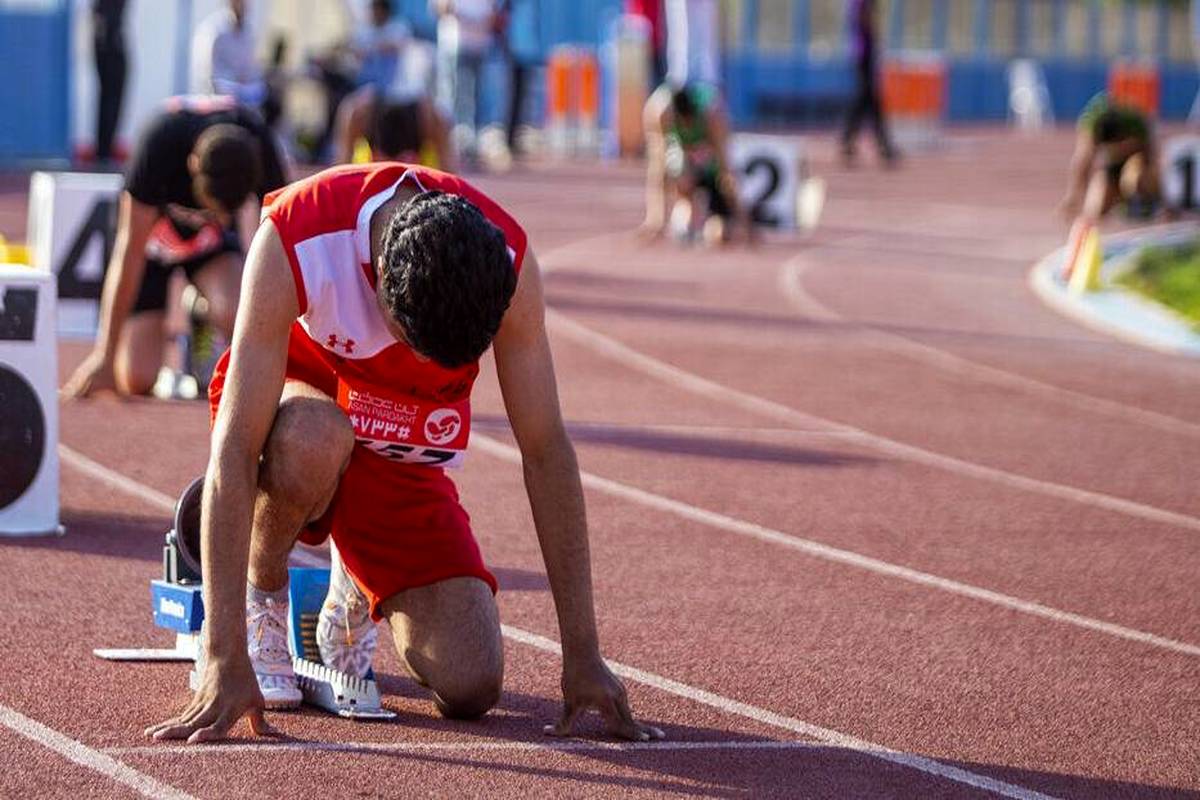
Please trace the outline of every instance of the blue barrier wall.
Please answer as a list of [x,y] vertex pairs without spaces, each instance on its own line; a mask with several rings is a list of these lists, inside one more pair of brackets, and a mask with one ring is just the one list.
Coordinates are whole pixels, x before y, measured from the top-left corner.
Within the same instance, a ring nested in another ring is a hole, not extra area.
[[0,13],[0,51],[4,72],[0,85],[0,161],[10,161],[19,158],[65,158],[69,151],[69,75],[70,23],[68,3],[60,2],[43,11],[21,9]]
[[[1072,119],[1092,95],[1105,87],[1110,63],[1120,57],[1155,62],[1161,74],[1161,114],[1166,120],[1186,117],[1200,86],[1192,51],[1192,21],[1182,0],[876,0],[881,9],[880,29],[889,52],[917,50],[943,53],[947,67],[947,118],[952,121],[1004,120],[1007,112],[1006,67],[1012,57],[1032,57],[1042,64],[1057,119]],[[849,0],[722,0],[725,30],[722,61],[727,99],[736,124],[743,125],[826,125],[838,117],[853,86],[846,50],[844,8]],[[70,103],[70,0],[46,0],[43,11],[22,3],[0,12],[0,51],[6,71],[0,90],[0,159],[65,157],[69,151]],[[555,45],[569,43],[597,46],[623,0],[514,0],[510,51],[535,69],[530,88],[531,118],[538,119],[544,81],[538,66]],[[484,105],[487,119],[498,119],[507,100],[507,70],[499,57],[491,65]],[[433,38],[436,26],[427,0],[397,0],[397,11],[421,37]]]
[[[1110,64],[1120,58],[1152,63],[1160,70],[1162,118],[1178,120],[1187,116],[1200,84],[1192,49],[1193,22],[1182,0],[875,0],[879,9],[878,29],[887,53],[912,51],[942,54],[947,68],[947,118],[951,121],[993,121],[1007,118],[1007,65],[1013,58],[1028,57],[1041,63],[1057,119],[1073,119],[1093,95],[1106,87]],[[852,74],[847,52],[846,0],[726,0],[724,77],[731,112],[737,125],[828,123],[837,117],[851,89]]]

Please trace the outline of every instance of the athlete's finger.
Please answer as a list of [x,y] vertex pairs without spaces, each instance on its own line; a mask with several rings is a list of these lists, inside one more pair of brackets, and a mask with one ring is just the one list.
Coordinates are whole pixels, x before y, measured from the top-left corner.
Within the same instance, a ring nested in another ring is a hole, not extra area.
[[628,703],[628,696],[626,692],[622,692],[617,696],[616,701],[617,709],[623,718],[635,724],[640,731],[646,734],[649,739],[654,740],[660,740],[665,738],[665,732],[659,728],[654,726],[638,722],[634,718]]
[[282,733],[267,720],[263,710],[260,708],[255,708],[248,713],[249,722],[252,730],[255,735],[277,737]]
[[571,735],[575,722],[584,709],[584,706],[574,704],[567,700],[564,704],[564,711],[562,716],[556,724],[544,726],[544,733],[548,735],[559,737],[566,737]]
[[632,741],[649,741],[649,734],[641,730],[637,724],[628,713],[628,707],[625,714],[621,712],[617,697],[608,697],[599,706],[602,715],[605,719],[610,733],[620,738]]
[[206,706],[201,712],[192,719],[158,731],[152,737],[157,740],[187,738],[199,728],[209,725],[217,718],[217,712],[210,706]]
[[187,744],[197,744],[225,739],[229,729],[241,715],[227,713],[222,715],[210,725],[198,729],[188,737]]
[[202,707],[194,697],[185,708],[183,712],[172,718],[148,727],[144,729],[144,735],[149,737],[155,735],[159,730],[184,724],[190,720]]

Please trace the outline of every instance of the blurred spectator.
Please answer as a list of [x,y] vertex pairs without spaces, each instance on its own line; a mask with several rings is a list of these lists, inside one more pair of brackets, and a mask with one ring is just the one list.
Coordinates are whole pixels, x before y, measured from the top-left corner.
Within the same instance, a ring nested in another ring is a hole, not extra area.
[[109,164],[113,159],[113,145],[124,95],[127,70],[127,58],[123,28],[123,20],[127,0],[93,0],[91,7],[92,15],[94,53],[99,89],[97,114],[96,159],[99,164]]
[[502,38],[510,64],[510,81],[509,104],[506,126],[506,139],[509,152],[518,153],[518,129],[521,124],[527,95],[528,85],[533,69],[542,59],[537,22],[540,16],[540,0],[502,0],[500,13],[506,24],[505,34]]
[[674,87],[700,83],[720,86],[719,72],[720,32],[718,0],[665,0],[667,27],[667,82]]
[[197,28],[192,41],[191,84],[193,93],[230,95],[245,105],[260,106],[266,98],[267,88],[262,69],[257,61],[255,35],[246,22],[246,0],[229,0],[227,7],[217,11],[202,21]]
[[437,36],[438,58],[438,101],[455,121],[454,138],[461,151],[469,155],[474,153],[476,135],[481,125],[481,94],[484,64],[499,26],[504,25],[496,0],[431,0],[431,7],[438,17]]
[[393,10],[391,0],[371,0],[367,23],[358,27],[351,42],[351,49],[358,62],[357,87],[370,85],[380,90],[387,90],[396,79],[402,55],[411,37],[409,26],[401,20],[393,18]]
[[881,155],[887,163],[893,163],[898,157],[889,137],[880,96],[877,75],[878,52],[875,25],[875,0],[850,0],[849,8],[850,12],[849,27],[851,34],[851,52],[856,70],[856,91],[848,112],[842,136],[842,152],[844,161],[848,164],[853,163],[856,156],[856,138],[864,116],[871,116],[878,149]]

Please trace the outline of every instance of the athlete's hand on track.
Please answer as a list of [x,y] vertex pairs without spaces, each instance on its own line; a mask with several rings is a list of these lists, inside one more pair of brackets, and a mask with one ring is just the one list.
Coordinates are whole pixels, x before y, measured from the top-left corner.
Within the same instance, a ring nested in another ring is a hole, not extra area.
[[639,239],[645,242],[651,242],[660,239],[665,234],[665,222],[644,221],[640,226],[637,233]]
[[62,391],[64,396],[72,398],[85,398],[99,391],[116,391],[116,383],[113,365],[105,359],[103,353],[93,351],[77,368],[64,386]]
[[277,735],[276,730],[265,721],[264,712],[265,707],[248,656],[228,662],[208,661],[200,687],[183,713],[174,718],[145,729],[145,735],[157,740],[186,739],[189,744],[217,741],[225,738],[229,730],[244,716],[248,717],[252,731],[258,735]]
[[1058,214],[1063,218],[1069,221],[1073,220],[1077,216],[1081,209],[1083,204],[1082,198],[1075,195],[1070,195],[1062,199],[1056,209]]
[[604,718],[610,733],[622,739],[644,742],[666,738],[662,729],[636,722],[629,708],[626,689],[621,682],[609,669],[598,653],[592,659],[565,661],[562,682],[564,701],[563,715],[556,724],[545,726],[544,731],[547,735],[562,737],[571,736],[576,719],[588,709],[597,709]]

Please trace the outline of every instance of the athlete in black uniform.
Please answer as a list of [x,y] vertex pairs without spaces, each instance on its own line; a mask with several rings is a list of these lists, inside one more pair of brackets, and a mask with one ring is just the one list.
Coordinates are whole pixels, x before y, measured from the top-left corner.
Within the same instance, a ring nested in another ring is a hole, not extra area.
[[120,199],[117,234],[102,293],[99,328],[94,349],[68,382],[65,391],[71,396],[86,396],[97,390],[113,390],[125,394],[148,394],[163,362],[164,327],[168,279],[173,271],[181,268],[208,302],[210,324],[227,336],[232,335],[243,255],[235,218],[252,191],[261,198],[285,183],[283,160],[268,129],[256,113],[225,97],[173,98],[144,131],[132,157]]

